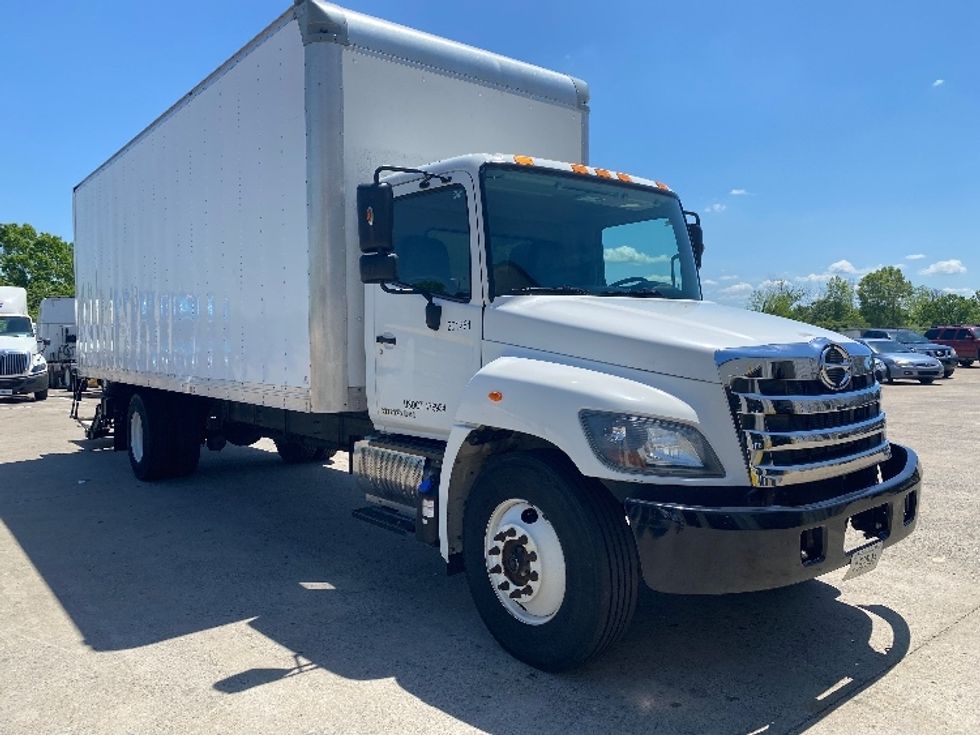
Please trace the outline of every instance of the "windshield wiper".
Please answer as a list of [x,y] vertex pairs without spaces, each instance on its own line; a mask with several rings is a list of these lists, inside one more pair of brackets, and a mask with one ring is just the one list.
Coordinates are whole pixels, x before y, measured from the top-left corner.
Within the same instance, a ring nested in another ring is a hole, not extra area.
[[546,294],[559,295],[563,294],[584,295],[589,293],[587,289],[567,285],[547,286],[533,285],[507,291],[507,295],[530,294]]
[[611,289],[597,292],[592,295],[601,296],[621,296],[645,298],[665,298],[665,296],[659,289],[637,289],[615,290]]

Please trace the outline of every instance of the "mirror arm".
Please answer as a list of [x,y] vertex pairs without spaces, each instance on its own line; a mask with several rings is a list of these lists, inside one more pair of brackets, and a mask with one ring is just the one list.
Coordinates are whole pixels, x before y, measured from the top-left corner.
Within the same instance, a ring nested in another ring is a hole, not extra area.
[[381,289],[386,293],[398,295],[406,295],[413,294],[422,295],[427,301],[425,312],[426,326],[433,331],[439,331],[441,324],[442,306],[434,301],[433,294],[427,291],[421,290],[414,288],[392,288],[388,283],[379,283]]

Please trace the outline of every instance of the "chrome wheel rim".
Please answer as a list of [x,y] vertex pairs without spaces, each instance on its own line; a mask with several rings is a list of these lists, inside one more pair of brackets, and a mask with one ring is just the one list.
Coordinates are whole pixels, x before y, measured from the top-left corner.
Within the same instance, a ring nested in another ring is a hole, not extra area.
[[143,428],[141,415],[138,411],[133,411],[130,421],[130,447],[132,454],[134,460],[138,463],[142,461],[144,452],[143,439]]
[[566,573],[564,552],[555,529],[540,509],[523,499],[510,499],[499,504],[491,515],[486,528],[484,545],[486,566],[490,584],[501,604],[513,617],[526,624],[538,625],[548,622],[558,613],[564,599],[566,588]]

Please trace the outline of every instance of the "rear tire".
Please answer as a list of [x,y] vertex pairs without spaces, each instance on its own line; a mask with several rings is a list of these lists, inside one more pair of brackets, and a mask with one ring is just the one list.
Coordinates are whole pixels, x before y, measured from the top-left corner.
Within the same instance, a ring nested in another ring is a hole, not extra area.
[[168,427],[161,401],[155,396],[137,393],[131,397],[127,412],[126,429],[128,433],[128,454],[131,467],[135,476],[141,481],[150,482],[161,479],[167,475],[167,439]]
[[[509,454],[490,460],[473,487],[464,511],[463,552],[469,587],[479,614],[495,639],[514,657],[538,669],[555,672],[575,668],[601,653],[625,633],[635,609],[640,571],[635,544],[622,507],[604,490],[583,479],[560,453],[539,451]],[[514,592],[524,592],[523,601],[511,602]]]
[[35,401],[42,401],[47,400],[49,391],[47,389],[42,391],[38,391],[34,393],[34,397]]
[[326,459],[327,453],[326,449],[308,446],[299,441],[282,439],[274,439],[278,454],[285,463],[292,464],[306,463],[316,461],[322,461]]

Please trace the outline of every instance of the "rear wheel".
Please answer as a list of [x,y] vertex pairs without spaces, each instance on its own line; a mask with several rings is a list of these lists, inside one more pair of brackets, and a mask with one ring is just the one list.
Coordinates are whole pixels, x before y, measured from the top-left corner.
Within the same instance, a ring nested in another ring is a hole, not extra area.
[[127,411],[128,453],[131,467],[136,477],[143,481],[153,481],[166,476],[167,457],[166,446],[167,429],[161,402],[152,396],[137,393],[131,397]]
[[974,360],[960,360],[959,362],[960,366],[965,367],[969,367],[973,364]]
[[128,443],[130,464],[137,478],[144,481],[152,481],[169,477],[179,477],[189,475],[197,469],[200,457],[200,433],[190,401],[148,393],[137,393],[131,397],[127,414]]
[[492,635],[511,655],[539,669],[558,672],[578,666],[601,653],[624,633],[634,613],[639,579],[639,567],[634,541],[621,506],[601,488],[595,487],[579,475],[560,454],[547,452],[509,454],[489,462],[473,487],[464,512],[464,559],[469,586],[477,609]]

